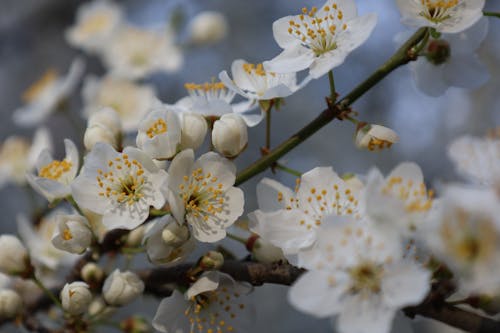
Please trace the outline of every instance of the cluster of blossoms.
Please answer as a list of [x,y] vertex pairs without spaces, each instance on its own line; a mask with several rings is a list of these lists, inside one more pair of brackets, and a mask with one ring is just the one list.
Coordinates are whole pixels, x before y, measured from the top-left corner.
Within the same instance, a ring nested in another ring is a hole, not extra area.
[[[79,8],[75,24],[64,35],[71,45],[101,58],[109,71],[102,77],[86,76],[82,89],[82,116],[88,121],[80,143],[64,139],[65,157],[55,160],[49,130],[39,127],[31,145],[17,136],[6,139],[0,150],[0,187],[10,182],[30,187],[48,201],[51,212],[18,215],[18,236],[0,235],[0,287],[0,319],[24,318],[23,304],[35,304],[33,289],[39,287],[59,306],[67,328],[78,333],[89,330],[146,292],[171,295],[161,300],[151,325],[160,332],[194,332],[217,333],[249,330],[253,309],[246,296],[253,290],[249,283],[235,280],[224,265],[224,251],[208,251],[181,274],[173,269],[174,281],[154,276],[188,259],[201,242],[210,245],[228,238],[243,241],[254,262],[277,265],[293,265],[304,270],[289,289],[288,300],[298,310],[320,318],[333,317],[338,332],[369,333],[388,333],[397,311],[424,301],[431,290],[431,282],[437,279],[436,261],[451,277],[456,292],[480,297],[500,294],[500,136],[497,132],[486,138],[463,137],[454,141],[447,152],[457,168],[471,183],[442,185],[437,199],[426,184],[419,165],[409,162],[400,163],[386,177],[375,167],[365,175],[340,176],[330,167],[317,167],[301,175],[293,189],[270,178],[263,178],[256,188],[258,208],[245,212],[245,195],[239,187],[235,160],[248,147],[248,127],[258,126],[265,118],[270,128],[270,115],[285,99],[342,64],[348,55],[368,39],[377,24],[377,14],[358,15],[355,0],[329,0],[321,7],[303,8],[299,14],[275,20],[272,33],[283,51],[273,59],[254,64],[242,59],[233,61],[230,73],[221,70],[216,81],[184,84],[188,94],[172,105],[160,102],[153,87],[137,81],[157,72],[179,71],[183,61],[181,47],[176,44],[175,29],[152,30],[128,24],[121,6],[108,0],[95,0]],[[397,0],[405,25],[426,29],[421,41],[406,53],[418,59],[412,64],[418,86],[431,96],[443,93],[449,85],[459,85],[464,82],[455,69],[466,64],[471,72],[481,67],[473,54],[487,33],[487,22],[483,17],[484,1]],[[28,105],[15,111],[12,119],[19,125],[34,126],[42,124],[74,92],[83,73],[83,61],[76,59],[66,77],[59,77],[51,69],[23,95]],[[355,122],[355,146],[372,151],[388,149],[400,139],[390,128],[358,121],[350,108],[337,104],[333,83],[331,96],[327,98],[329,110],[343,111],[337,117]],[[223,38],[229,29],[223,15],[206,11],[188,23],[189,45],[211,44]],[[162,267],[153,273],[131,269],[103,268],[102,257],[110,253],[109,262],[117,252],[129,257],[144,252],[150,264]],[[123,332],[147,332],[150,328],[142,319],[132,317],[121,323]],[[249,234],[244,238],[231,233],[237,226]],[[262,155],[272,154],[267,140]],[[441,76],[430,85],[426,83],[433,74]],[[46,287],[59,288],[58,296]],[[207,145],[210,151],[196,155]],[[306,70],[300,81],[297,73]],[[484,82],[478,74],[476,83]]]

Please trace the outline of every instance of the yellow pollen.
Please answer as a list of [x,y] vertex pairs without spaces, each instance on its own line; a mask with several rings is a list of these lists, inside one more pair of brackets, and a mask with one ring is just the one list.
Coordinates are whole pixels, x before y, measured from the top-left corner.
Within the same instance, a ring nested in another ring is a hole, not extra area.
[[156,136],[167,132],[167,124],[164,119],[160,118],[156,120],[146,132],[149,138],[153,138]]
[[70,171],[72,166],[72,163],[68,161],[64,160],[61,161],[55,160],[50,163],[42,168],[39,172],[39,176],[45,178],[55,180],[59,180],[62,175]]
[[72,239],[73,237],[72,233],[71,232],[67,227],[66,229],[64,229],[63,233],[62,238],[67,241]]

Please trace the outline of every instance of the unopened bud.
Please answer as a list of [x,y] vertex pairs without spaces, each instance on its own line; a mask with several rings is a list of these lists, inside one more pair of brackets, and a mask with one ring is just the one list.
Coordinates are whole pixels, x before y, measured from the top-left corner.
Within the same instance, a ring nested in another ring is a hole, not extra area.
[[204,117],[198,114],[188,113],[182,113],[181,144],[181,150],[188,149],[196,149],[201,146],[205,138],[208,128],[207,122]]
[[444,63],[449,59],[451,55],[451,51],[449,43],[447,41],[440,39],[436,40],[433,40],[428,43],[426,57],[428,61],[435,65],[440,65]]
[[210,44],[219,42],[227,36],[228,30],[228,24],[225,16],[218,12],[212,11],[207,11],[197,14],[191,21],[189,26],[190,38],[193,43],[200,44]]
[[12,235],[0,235],[0,272],[5,274],[12,275],[17,275],[25,273],[30,268],[28,251],[18,238]]
[[114,307],[108,306],[102,297],[97,297],[93,299],[88,308],[88,314],[95,319],[106,318],[108,318],[113,315],[116,310],[116,308]]
[[60,296],[63,309],[69,313],[73,315],[78,315],[83,313],[87,310],[89,305],[92,300],[92,295],[87,284],[83,282],[74,282],[70,284],[67,283],[62,290]]
[[223,155],[230,158],[238,156],[246,147],[248,142],[248,134],[247,127],[243,119],[238,114],[224,114],[219,120],[215,121],[212,132],[212,142],[216,150]]
[[219,252],[215,251],[209,251],[200,259],[199,263],[199,267],[204,270],[217,270],[222,267],[224,263],[224,259],[223,255]]
[[135,229],[129,232],[129,233],[126,240],[125,245],[132,248],[139,247],[142,243],[145,231],[145,227],[146,226],[142,225]]
[[87,128],[84,134],[84,145],[86,149],[90,151],[96,143],[101,142],[107,143],[111,145],[116,149],[118,148],[118,141],[116,136],[106,127],[99,125],[95,125]]
[[152,327],[151,327],[146,319],[138,316],[134,316],[124,320],[120,323],[120,327],[122,331],[122,332],[129,333],[147,333],[152,332]]
[[81,276],[84,281],[91,285],[98,284],[102,281],[104,277],[104,273],[102,269],[96,264],[91,262],[84,265],[81,270]]
[[22,299],[15,291],[7,289],[0,289],[0,319],[9,319],[13,318],[21,312],[23,305]]
[[129,303],[142,294],[144,290],[144,284],[140,278],[135,273],[128,271],[122,272],[117,269],[105,280],[102,292],[104,299],[108,304],[116,306],[121,306]]
[[92,234],[87,219],[80,215],[57,215],[56,220],[58,230],[52,239],[52,243],[56,248],[70,253],[79,254],[83,253],[91,245],[92,239]]
[[367,149],[371,151],[381,150],[385,148],[390,148],[392,144],[398,142],[399,138],[396,132],[389,128],[383,126],[363,123],[359,123],[355,139],[355,143],[357,147],[363,149]]
[[264,240],[258,235],[252,235],[247,241],[246,245],[247,249],[251,252],[254,259],[259,262],[266,263],[271,263],[286,260],[283,253],[281,249]]
[[188,240],[189,236],[189,229],[184,225],[179,225],[175,222],[171,222],[165,227],[162,232],[162,238],[166,245],[176,247],[181,245]]
[[89,117],[88,122],[88,127],[99,126],[104,127],[110,130],[115,137],[121,134],[122,130],[121,120],[117,112],[111,108],[107,107],[94,113]]

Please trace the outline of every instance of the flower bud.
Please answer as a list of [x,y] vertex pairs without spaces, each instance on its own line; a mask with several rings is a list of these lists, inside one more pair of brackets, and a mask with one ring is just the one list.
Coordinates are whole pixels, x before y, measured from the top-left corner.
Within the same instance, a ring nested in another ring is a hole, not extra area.
[[446,62],[451,57],[451,52],[449,43],[445,40],[440,39],[438,40],[433,40],[428,43],[426,57],[428,61],[435,65],[440,65]]
[[108,318],[113,315],[116,310],[116,308],[108,306],[102,297],[97,297],[93,299],[88,308],[88,314],[95,319],[103,319]]
[[215,121],[212,132],[212,142],[216,150],[223,155],[230,158],[238,155],[246,148],[248,141],[247,127],[243,119],[238,114],[224,114],[219,120]]
[[184,225],[179,225],[174,222],[169,224],[162,230],[162,238],[166,245],[176,247],[181,245],[188,240],[189,236],[189,229]]
[[188,149],[197,149],[203,142],[205,138],[208,128],[207,122],[204,117],[198,114],[188,113],[183,113],[182,116],[181,141],[181,150]]
[[99,125],[95,125],[87,128],[84,134],[84,145],[86,149],[90,151],[96,143],[101,142],[107,143],[111,145],[116,149],[118,148],[118,141],[115,135],[106,127]]
[[381,150],[385,148],[390,148],[392,144],[398,142],[399,138],[396,132],[389,128],[383,126],[363,123],[359,123],[356,134],[355,143],[358,148],[371,150],[369,151]]
[[74,282],[69,284],[67,283],[62,290],[60,296],[62,304],[63,309],[69,313],[73,315],[78,315],[84,313],[87,309],[89,305],[92,300],[92,295],[87,284],[83,282]]
[[58,230],[52,238],[52,243],[56,248],[70,253],[79,254],[83,253],[91,245],[92,239],[92,233],[88,226],[88,223],[86,218],[80,215],[57,215],[56,220]]
[[2,273],[14,275],[20,274],[27,271],[29,268],[29,258],[28,251],[18,238],[12,235],[0,235],[0,272]]
[[0,289],[0,319],[9,319],[14,317],[21,312],[23,305],[22,299],[15,291],[7,289]]
[[259,262],[266,263],[271,263],[286,260],[283,253],[281,249],[264,240],[258,235],[254,234],[247,241],[246,245],[247,249],[251,252],[254,259]]
[[116,137],[120,135],[122,131],[121,119],[116,111],[112,108],[106,107],[97,112],[93,113],[88,120],[88,127],[99,126],[104,127],[111,131],[112,135]]
[[199,267],[204,270],[216,270],[220,268],[221,268],[224,263],[224,259],[223,255],[219,252],[215,251],[209,251],[200,259],[199,263]]
[[153,332],[152,328],[151,327],[146,319],[138,316],[133,316],[124,320],[120,323],[120,327],[123,333],[146,333]]
[[82,268],[80,274],[83,280],[89,284],[92,285],[100,283],[103,279],[104,277],[104,273],[102,269],[96,264],[92,262],[85,264]]
[[129,232],[129,233],[126,240],[125,245],[132,248],[139,247],[142,243],[146,227],[144,226],[146,225],[142,225],[138,227]]
[[141,295],[144,290],[144,284],[135,273],[128,271],[122,272],[117,269],[105,280],[102,292],[104,299],[108,304],[118,306],[124,305],[132,301],[136,298]]
[[228,24],[225,16],[218,12],[212,11],[206,11],[198,14],[191,20],[189,25],[190,39],[193,43],[200,44],[210,44],[219,42],[227,36],[228,30]]

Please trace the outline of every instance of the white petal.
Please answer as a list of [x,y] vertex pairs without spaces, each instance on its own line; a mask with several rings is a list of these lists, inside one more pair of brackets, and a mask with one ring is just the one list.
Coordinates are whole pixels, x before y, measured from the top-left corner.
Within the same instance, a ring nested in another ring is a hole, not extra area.
[[433,97],[437,97],[443,95],[449,87],[447,83],[444,78],[444,66],[435,65],[429,62],[427,59],[420,57],[411,67],[416,86],[419,90],[428,95]]
[[288,32],[290,26],[289,23],[291,19],[296,21],[300,20],[298,16],[286,16],[275,21],[272,26],[274,38],[279,46],[284,49],[291,48],[300,45],[300,41],[295,37]]
[[382,282],[382,292],[384,300],[384,303],[391,307],[397,308],[401,308],[405,306],[414,305],[420,303],[427,294],[430,288],[430,272],[416,265],[416,263],[404,262],[402,263],[396,264],[389,269],[384,276]]
[[337,326],[339,333],[389,333],[395,313],[394,309],[388,307],[384,304],[379,296],[373,295],[368,298],[356,295],[345,299],[342,309],[337,321]]
[[297,72],[304,69],[308,68],[312,64],[315,59],[314,52],[300,45],[296,46],[296,47],[283,50],[280,54],[271,60],[263,63],[266,71],[270,71],[280,73],[286,73]]
[[203,155],[194,163],[193,168],[195,170],[199,168],[203,169],[203,174],[210,174],[217,179],[216,182],[218,184],[220,183],[224,186],[220,189],[224,191],[224,190],[230,187],[234,184],[236,176],[236,167],[234,163],[218,154],[213,152],[210,152]]
[[442,37],[449,42],[451,50],[453,56],[458,53],[461,54],[470,54],[474,51],[478,49],[481,43],[483,42],[487,35],[489,26],[488,18],[484,17],[468,29],[460,33],[454,34],[447,34]]
[[191,299],[193,297],[208,291],[211,291],[217,289],[219,285],[219,272],[215,271],[209,271],[211,272],[206,272],[186,291],[185,296],[187,300]]
[[186,176],[190,176],[191,172],[194,162],[194,153],[192,149],[186,149],[175,156],[169,167],[168,171],[169,177],[169,188],[176,193],[179,189],[179,185],[184,182],[183,177]]
[[[294,197],[293,191],[289,188],[274,180],[269,178],[263,178],[256,187],[258,205],[260,210],[264,212],[269,212],[281,209],[286,208],[286,205],[290,203],[290,198]],[[282,197],[281,201],[277,198]]]
[[460,55],[452,56],[449,63],[447,63],[444,69],[444,78],[450,85],[463,88],[476,88],[487,82],[490,77],[490,75],[487,67],[480,63],[477,57],[473,55]]
[[184,313],[190,305],[184,298],[183,294],[176,290],[174,290],[173,294],[169,297],[162,300],[153,319],[152,324],[155,329],[161,332],[168,333],[189,332],[189,321]]

